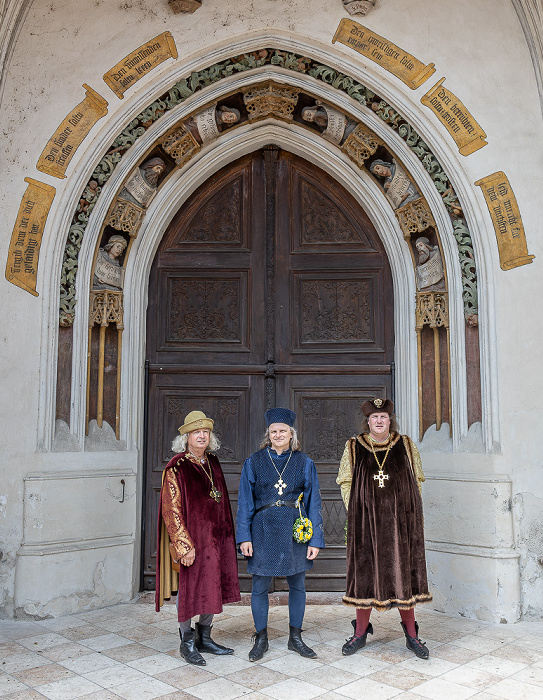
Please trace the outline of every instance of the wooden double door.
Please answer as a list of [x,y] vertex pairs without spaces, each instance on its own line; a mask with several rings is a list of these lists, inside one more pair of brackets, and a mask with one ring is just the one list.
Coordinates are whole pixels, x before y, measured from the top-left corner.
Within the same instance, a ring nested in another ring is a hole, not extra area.
[[[384,248],[366,213],[336,181],[309,162],[271,146],[230,164],[201,186],[177,213],[164,236],[151,269],[147,318],[148,401],[144,538],[144,587],[153,589],[156,566],[156,522],[162,470],[172,456],[171,443],[188,412],[200,409],[213,419],[222,445],[219,455],[225,474],[235,518],[240,471],[247,456],[257,449],[265,430],[264,411],[271,406],[284,406],[295,410],[302,448],[317,464],[322,495],[326,545],[307,577],[307,590],[324,591],[343,590],[345,584],[344,509],[335,479],[346,439],[359,431],[361,401],[375,396],[390,397],[393,391],[393,296],[390,270]],[[239,562],[241,590],[251,589],[244,560]],[[275,580],[276,590],[285,587],[285,580]]]

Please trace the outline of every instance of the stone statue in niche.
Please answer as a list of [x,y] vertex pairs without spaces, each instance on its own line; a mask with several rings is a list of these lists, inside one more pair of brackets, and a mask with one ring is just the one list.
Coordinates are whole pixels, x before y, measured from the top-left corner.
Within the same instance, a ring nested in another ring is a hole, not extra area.
[[343,0],[343,4],[347,10],[351,15],[362,15],[364,16],[374,8],[377,0]]
[[197,141],[205,146],[215,140],[225,128],[232,126],[240,121],[240,112],[235,108],[223,105],[217,108],[216,103],[197,113],[185,123],[185,126],[195,137]]
[[146,161],[133,171],[129,179],[119,194],[119,198],[137,205],[143,208],[147,208],[157,192],[160,175],[164,172],[166,166],[164,160],[159,157],[155,157]]
[[341,112],[317,100],[315,105],[303,108],[301,114],[303,120],[316,125],[319,129],[324,137],[337,145],[341,145],[347,137],[356,127],[356,123]]
[[107,243],[104,247],[99,249],[93,272],[93,290],[103,290],[122,291],[124,279],[124,271],[120,264],[119,259],[127,246],[127,242],[125,238],[118,234],[114,234],[109,239]]
[[387,197],[395,210],[402,206],[411,202],[419,198],[420,194],[403,169],[393,158],[391,163],[380,159],[375,159],[369,166],[370,172],[379,178],[384,178],[383,186]]
[[418,253],[418,264],[416,268],[417,276],[417,286],[418,290],[431,291],[445,290],[444,270],[439,247],[431,245],[428,237],[420,237],[415,241],[415,246]]

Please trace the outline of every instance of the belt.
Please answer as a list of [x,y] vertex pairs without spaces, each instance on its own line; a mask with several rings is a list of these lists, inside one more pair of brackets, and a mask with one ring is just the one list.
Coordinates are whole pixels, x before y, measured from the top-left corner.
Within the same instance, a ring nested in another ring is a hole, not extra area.
[[289,501],[281,500],[277,500],[277,501],[269,503],[256,509],[255,515],[261,511],[273,507],[280,507],[284,506],[291,507],[298,507],[298,500]]

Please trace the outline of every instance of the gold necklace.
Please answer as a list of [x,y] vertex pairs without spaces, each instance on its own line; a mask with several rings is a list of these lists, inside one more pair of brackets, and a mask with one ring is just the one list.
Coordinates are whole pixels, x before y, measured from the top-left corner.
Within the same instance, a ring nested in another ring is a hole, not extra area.
[[278,474],[279,478],[277,482],[273,487],[277,489],[279,496],[283,495],[283,491],[287,488],[287,483],[283,481],[282,476],[285,471],[292,456],[292,451],[288,458],[284,468],[280,473],[276,466],[270,453],[268,447],[267,449],[268,455],[275,469]]
[[384,484],[385,480],[389,480],[389,475],[383,473],[383,469],[388,455],[391,447],[392,441],[389,434],[388,438],[389,442],[383,461],[380,463],[377,457],[374,446],[375,440],[369,434],[370,442],[371,446],[374,457],[379,469],[379,472],[373,476],[373,479],[379,481],[378,486],[380,488],[384,488]]
[[[199,464],[205,474],[211,482],[211,489],[209,495],[218,503],[222,495],[220,491],[215,487],[212,474],[212,469],[210,464],[208,460],[207,453],[205,455],[205,460],[196,458],[189,449],[190,454],[199,461]],[[209,474],[204,465],[204,463],[207,464],[207,469],[209,470]]]

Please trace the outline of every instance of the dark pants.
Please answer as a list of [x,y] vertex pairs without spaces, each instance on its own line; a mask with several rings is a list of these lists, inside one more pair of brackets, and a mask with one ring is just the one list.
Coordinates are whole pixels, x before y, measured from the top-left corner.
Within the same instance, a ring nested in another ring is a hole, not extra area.
[[[258,632],[267,627],[268,620],[269,600],[268,591],[273,577],[253,575],[252,580],[251,607],[256,631]],[[289,588],[289,597],[288,601],[289,611],[289,622],[291,626],[301,629],[305,610],[306,595],[305,588],[305,571],[286,577]]]

